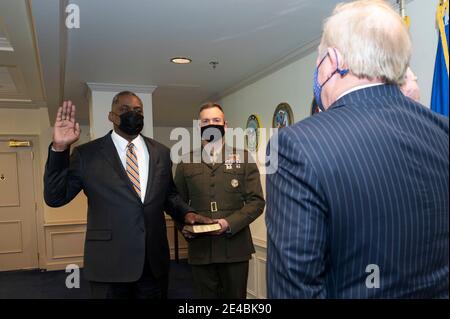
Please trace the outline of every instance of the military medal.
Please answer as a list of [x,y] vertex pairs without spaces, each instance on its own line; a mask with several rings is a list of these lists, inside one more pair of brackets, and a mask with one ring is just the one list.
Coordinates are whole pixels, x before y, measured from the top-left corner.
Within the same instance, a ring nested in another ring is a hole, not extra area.
[[236,154],[235,157],[235,164],[236,168],[240,168],[240,159],[239,154]]

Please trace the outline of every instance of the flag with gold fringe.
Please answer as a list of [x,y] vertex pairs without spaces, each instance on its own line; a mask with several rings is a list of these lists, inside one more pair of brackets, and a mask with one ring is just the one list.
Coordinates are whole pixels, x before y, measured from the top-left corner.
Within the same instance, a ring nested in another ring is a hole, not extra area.
[[439,39],[435,65],[431,103],[431,109],[434,111],[447,116],[449,115],[449,0],[440,0],[438,6],[436,15],[438,28],[439,28]]

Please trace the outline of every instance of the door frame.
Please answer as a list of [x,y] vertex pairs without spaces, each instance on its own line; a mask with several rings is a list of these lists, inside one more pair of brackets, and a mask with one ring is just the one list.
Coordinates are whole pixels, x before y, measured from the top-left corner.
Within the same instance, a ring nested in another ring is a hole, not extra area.
[[41,158],[41,154],[40,139],[38,135],[29,134],[0,134],[0,140],[2,141],[11,139],[28,140],[32,142],[32,151],[33,153],[32,164],[34,187],[34,193],[36,225],[38,260],[38,269],[46,269],[47,260],[45,242],[44,223],[45,225],[44,210],[43,183],[43,170]]

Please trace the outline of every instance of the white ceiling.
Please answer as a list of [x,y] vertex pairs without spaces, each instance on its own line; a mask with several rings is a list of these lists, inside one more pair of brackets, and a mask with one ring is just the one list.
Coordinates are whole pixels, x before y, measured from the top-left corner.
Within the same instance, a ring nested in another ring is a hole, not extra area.
[[0,108],[36,108],[45,105],[45,93],[42,80],[36,43],[30,8],[27,1],[18,1],[6,0],[0,2]]
[[[200,103],[224,91],[260,71],[306,44],[319,38],[322,19],[330,13],[338,0],[232,0],[222,1],[200,0],[132,0],[122,1],[100,0],[70,0],[80,7],[80,28],[67,30],[67,52],[65,63],[64,97],[74,100],[80,111],[80,118],[85,124],[88,120],[88,109],[85,82],[154,85],[158,87],[154,94],[154,123],[159,126],[190,125]],[[55,0],[33,0],[33,12],[37,29],[40,52],[45,75],[46,68],[58,69],[52,65],[61,63],[57,48],[61,51],[61,36],[50,26],[61,20],[57,14],[63,8],[55,8]],[[192,57],[193,62],[189,65],[175,65],[169,62],[169,58],[180,55]],[[57,72],[46,85],[57,88],[52,82],[59,79]],[[208,63],[215,59],[220,63],[214,71]],[[58,93],[58,89],[46,90],[49,97]],[[55,46],[54,50],[47,50],[46,45]]]
[[[234,90],[273,69],[283,65],[315,48],[320,34],[323,20],[340,0],[228,0],[224,1],[202,0],[75,0],[71,1],[39,0],[2,0],[0,10],[0,49],[6,34],[19,32],[19,23],[34,25],[38,51],[25,54],[23,45],[14,52],[0,51],[0,67],[5,66],[5,58],[7,54],[21,55],[31,61],[21,61],[21,71],[15,73],[17,79],[23,78],[31,101],[45,99],[52,122],[58,105],[62,99],[72,99],[78,107],[81,124],[88,124],[88,102],[86,96],[86,82],[121,84],[157,85],[153,101],[155,126],[188,126],[196,114],[199,104],[206,100],[219,97]],[[65,8],[68,3],[78,4],[80,11],[80,28],[67,30],[64,23],[66,17]],[[34,73],[26,75],[23,66],[29,66],[33,60],[35,65],[30,70],[40,70],[45,88],[39,96],[40,79]],[[192,57],[193,62],[188,65],[175,65],[169,62],[169,58],[180,55]],[[10,32],[2,28],[2,17],[6,19],[6,13],[15,15],[17,22],[8,17],[5,26],[12,26]],[[0,81],[9,81],[5,69],[0,68]],[[27,46],[33,48],[33,32],[29,31]],[[209,61],[218,61],[219,65],[213,70]],[[20,39],[10,36],[12,45]],[[9,70],[11,78],[15,71]],[[33,13],[27,17],[27,10]]]

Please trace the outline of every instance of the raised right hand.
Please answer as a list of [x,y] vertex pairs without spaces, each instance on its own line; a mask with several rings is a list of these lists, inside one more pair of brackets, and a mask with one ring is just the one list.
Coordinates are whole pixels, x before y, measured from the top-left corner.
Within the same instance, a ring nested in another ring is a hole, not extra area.
[[62,151],[68,148],[72,144],[78,140],[80,136],[80,125],[76,122],[75,117],[76,110],[71,101],[64,101],[62,106],[58,110],[53,133],[53,148],[57,151]]

